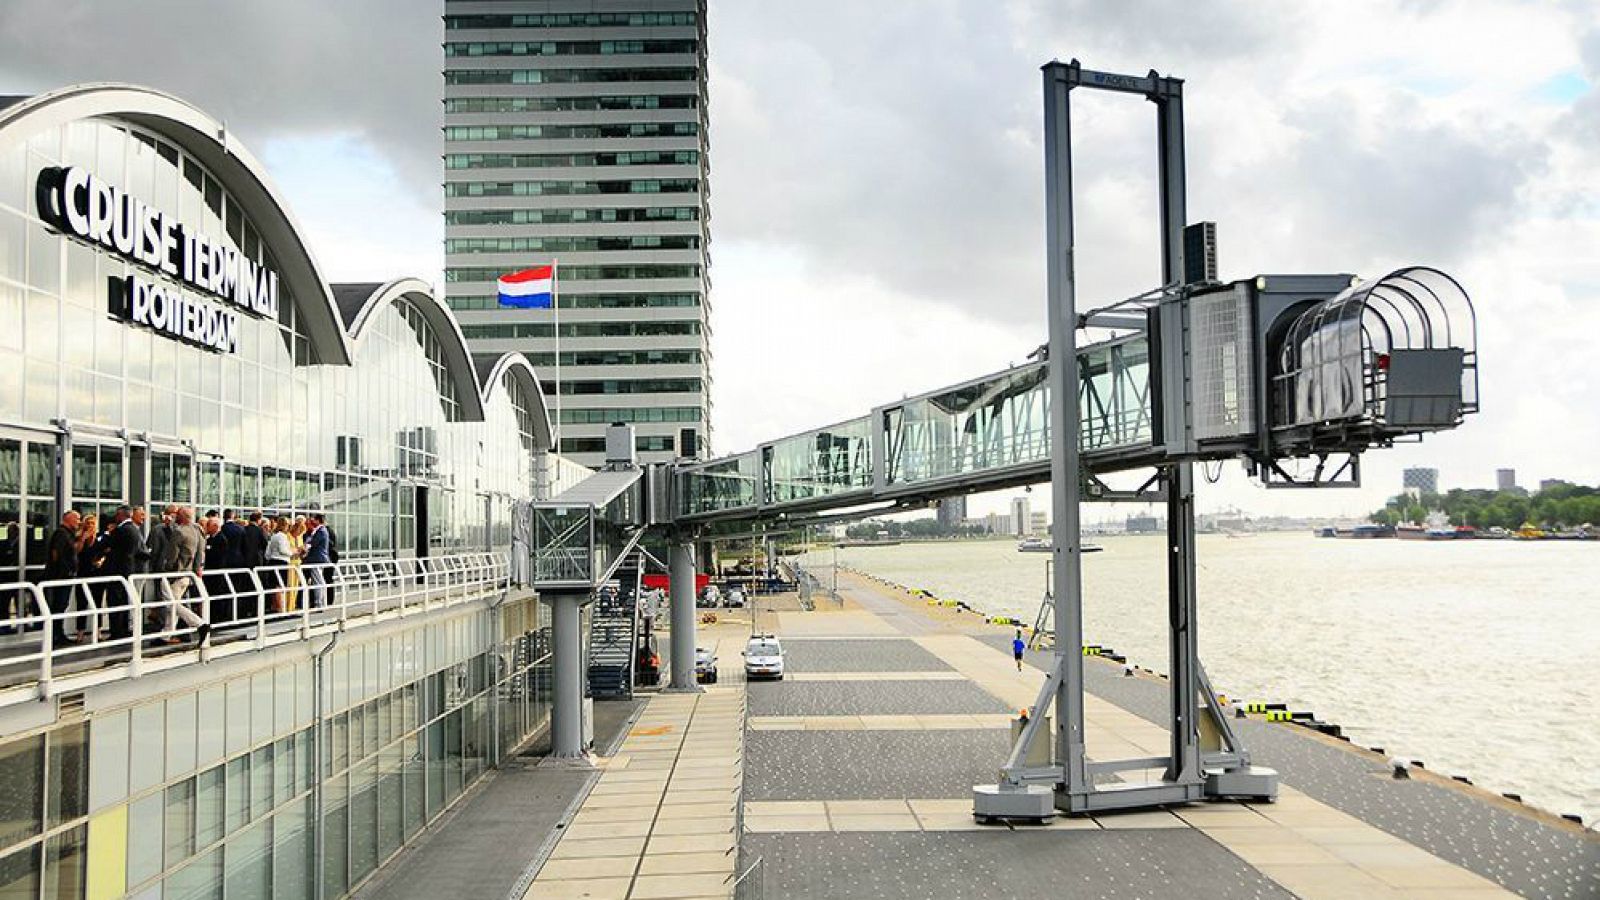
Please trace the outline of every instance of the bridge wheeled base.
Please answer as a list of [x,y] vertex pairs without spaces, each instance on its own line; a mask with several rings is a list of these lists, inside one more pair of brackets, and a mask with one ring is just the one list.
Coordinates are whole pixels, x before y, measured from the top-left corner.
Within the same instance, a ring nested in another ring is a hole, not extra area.
[[1033,784],[1017,785],[988,784],[973,786],[973,816],[978,823],[986,823],[996,820],[1035,820],[1040,822],[1055,818],[1056,812],[1054,801],[1055,792],[1050,786]]
[[1212,799],[1228,799],[1252,801],[1275,801],[1278,795],[1279,777],[1277,772],[1269,767],[1247,766],[1242,768],[1210,772],[1206,776],[1206,796]]

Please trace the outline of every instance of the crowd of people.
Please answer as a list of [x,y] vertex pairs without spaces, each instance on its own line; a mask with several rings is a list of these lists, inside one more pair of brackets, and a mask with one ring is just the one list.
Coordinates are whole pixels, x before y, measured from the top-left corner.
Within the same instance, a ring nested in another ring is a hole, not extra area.
[[137,596],[130,599],[119,583],[109,578],[78,585],[55,585],[46,588],[56,645],[96,641],[103,627],[109,639],[131,639],[134,612],[145,614],[145,633],[157,635],[166,643],[179,644],[178,621],[188,626],[195,643],[204,643],[214,625],[309,607],[320,608],[331,602],[327,564],[339,562],[338,541],[321,512],[297,517],[211,510],[197,519],[193,507],[175,504],[164,507],[159,522],[151,523],[143,506],[118,506],[109,521],[101,523],[96,515],[68,510],[48,539],[44,581],[152,575],[135,581]]

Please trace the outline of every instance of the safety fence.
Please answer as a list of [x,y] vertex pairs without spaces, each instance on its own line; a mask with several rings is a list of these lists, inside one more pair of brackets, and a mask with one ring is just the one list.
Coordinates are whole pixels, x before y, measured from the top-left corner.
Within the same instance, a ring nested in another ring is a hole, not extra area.
[[0,627],[11,635],[0,639],[0,706],[49,697],[53,694],[207,660],[216,655],[246,652],[464,603],[505,592],[509,582],[506,556],[484,552],[415,559],[363,560],[269,568],[135,574],[0,584],[0,599],[14,615],[0,620]]

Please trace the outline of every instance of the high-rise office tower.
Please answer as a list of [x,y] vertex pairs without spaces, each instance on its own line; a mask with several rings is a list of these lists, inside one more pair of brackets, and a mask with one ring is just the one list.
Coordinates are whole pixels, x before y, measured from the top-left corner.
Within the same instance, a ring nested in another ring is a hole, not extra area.
[[[702,0],[446,0],[444,17],[446,293],[475,352],[522,351],[534,363],[558,421],[561,451],[588,466],[604,461],[604,429],[615,421],[635,424],[640,461],[658,461],[705,450],[710,418],[706,3]],[[510,309],[497,306],[498,276],[557,262],[558,309]]]
[[1429,467],[1411,467],[1403,470],[1402,475],[1403,490],[1415,491],[1421,494],[1438,494],[1438,469]]

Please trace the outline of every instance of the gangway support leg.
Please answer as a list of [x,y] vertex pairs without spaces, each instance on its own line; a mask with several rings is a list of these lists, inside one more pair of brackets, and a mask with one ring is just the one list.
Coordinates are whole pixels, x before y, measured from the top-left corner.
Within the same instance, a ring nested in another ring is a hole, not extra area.
[[581,655],[581,604],[583,596],[577,593],[552,593],[545,597],[552,609],[553,697],[551,716],[551,759],[570,761],[587,761],[587,756],[583,741],[583,676]]
[[680,535],[675,537],[669,553],[670,647],[670,682],[668,690],[674,692],[700,692],[695,675],[696,619],[695,588],[695,546],[690,536]]

